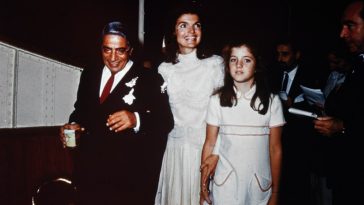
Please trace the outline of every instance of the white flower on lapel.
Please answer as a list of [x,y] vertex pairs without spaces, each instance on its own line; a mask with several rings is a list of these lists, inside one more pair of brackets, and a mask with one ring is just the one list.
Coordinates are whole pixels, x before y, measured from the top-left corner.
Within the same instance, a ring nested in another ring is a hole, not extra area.
[[136,77],[134,78],[128,82],[124,84],[128,87],[134,87],[138,78],[139,77]]
[[167,84],[165,81],[162,86],[161,84],[161,93],[165,93],[165,92],[167,88]]
[[124,102],[130,105],[133,103],[134,99],[136,99],[134,95],[133,97],[134,88],[132,89],[131,89],[129,93],[123,97]]

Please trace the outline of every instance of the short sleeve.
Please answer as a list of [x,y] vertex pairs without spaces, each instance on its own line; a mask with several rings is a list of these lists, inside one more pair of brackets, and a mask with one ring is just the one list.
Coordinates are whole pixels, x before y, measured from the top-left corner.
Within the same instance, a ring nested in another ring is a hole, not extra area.
[[[211,96],[209,102],[207,114],[206,121],[207,124],[215,126],[219,126],[221,121],[221,108],[219,98],[217,94]],[[214,147],[212,154],[219,155],[220,144],[221,142],[221,138],[218,134],[217,140]]]
[[218,126],[220,125],[221,117],[221,107],[219,102],[219,98],[217,94],[212,96],[211,95],[208,107],[206,119],[206,123],[214,126]]
[[283,111],[282,103],[281,102],[278,96],[279,95],[272,95],[272,100],[270,113],[271,115],[270,120],[269,127],[275,127],[284,125],[286,122],[284,118]]

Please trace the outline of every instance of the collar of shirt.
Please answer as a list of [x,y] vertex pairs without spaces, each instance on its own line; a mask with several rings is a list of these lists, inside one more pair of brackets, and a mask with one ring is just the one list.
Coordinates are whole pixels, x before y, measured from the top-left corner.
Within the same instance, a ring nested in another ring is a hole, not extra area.
[[[129,60],[123,69],[116,73],[115,76],[113,84],[110,92],[114,91],[113,90],[116,86],[130,69],[132,67],[133,63],[133,61]],[[101,83],[99,92],[99,96],[101,96],[103,90],[106,83],[110,77],[111,75],[111,71],[106,67],[108,66],[104,66],[102,73]]]
[[294,79],[295,76],[298,68],[298,64],[296,67],[289,72],[288,73],[290,79]]

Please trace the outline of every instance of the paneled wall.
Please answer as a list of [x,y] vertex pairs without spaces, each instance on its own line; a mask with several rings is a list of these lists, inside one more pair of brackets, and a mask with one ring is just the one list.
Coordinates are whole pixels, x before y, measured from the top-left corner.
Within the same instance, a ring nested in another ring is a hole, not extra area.
[[68,116],[72,111],[75,100],[80,76],[82,69],[56,61],[52,59],[29,52],[0,42],[0,128],[18,128],[22,127],[55,126],[61,125],[68,121]]

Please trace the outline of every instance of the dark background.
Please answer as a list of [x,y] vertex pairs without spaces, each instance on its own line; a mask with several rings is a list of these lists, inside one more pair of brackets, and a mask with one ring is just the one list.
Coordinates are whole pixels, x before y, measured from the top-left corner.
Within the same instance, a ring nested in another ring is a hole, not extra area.
[[[109,21],[118,20],[128,24],[133,36],[137,37],[138,21],[138,0],[113,0],[93,2],[71,0],[55,1],[47,1],[43,0],[31,1],[11,0],[13,1],[2,1],[0,8],[0,41],[69,64],[82,67],[101,59],[99,46],[102,27]],[[264,57],[269,60],[274,56],[272,51],[275,40],[283,36],[294,36],[303,46],[305,53],[313,58],[321,58],[326,49],[339,39],[340,19],[343,9],[349,0],[322,2],[311,0],[302,1],[284,0],[269,0],[265,1],[243,0],[200,0],[208,14],[207,24],[208,32],[204,33],[204,37],[217,54],[227,40],[233,38],[253,38],[259,42]],[[145,0],[145,39],[144,50],[153,57],[159,52],[163,33],[163,24],[168,10],[177,0]]]

